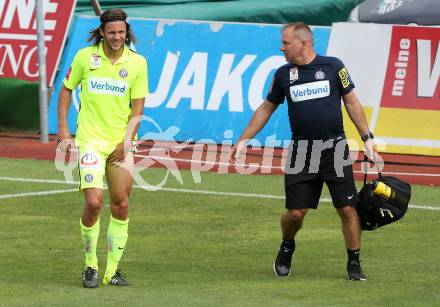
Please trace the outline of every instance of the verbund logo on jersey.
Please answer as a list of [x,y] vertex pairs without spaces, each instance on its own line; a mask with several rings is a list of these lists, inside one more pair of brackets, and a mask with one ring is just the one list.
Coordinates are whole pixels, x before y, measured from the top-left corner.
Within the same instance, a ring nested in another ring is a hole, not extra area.
[[439,29],[433,28],[421,28],[398,26],[394,26],[393,29],[387,68],[383,91],[381,101],[381,106],[395,108],[421,109],[430,110],[440,110],[440,88],[439,84],[440,70],[440,33]]
[[127,82],[116,80],[109,78],[101,78],[91,77],[88,81],[88,92],[95,94],[112,95],[121,97],[125,95],[128,86]]
[[291,99],[295,102],[325,97],[329,96],[330,92],[329,82],[327,79],[322,81],[312,82],[290,87]]

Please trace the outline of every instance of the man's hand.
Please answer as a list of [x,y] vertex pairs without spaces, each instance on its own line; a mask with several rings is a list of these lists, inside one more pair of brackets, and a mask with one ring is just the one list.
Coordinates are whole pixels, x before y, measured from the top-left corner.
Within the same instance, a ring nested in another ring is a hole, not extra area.
[[65,129],[62,129],[58,131],[57,138],[57,150],[61,150],[63,152],[68,153],[70,152],[72,148],[73,140],[71,135],[69,131]]
[[111,162],[123,162],[125,159],[125,157],[128,152],[128,147],[126,151],[124,148],[124,143],[119,143],[116,147],[111,155]]
[[240,141],[232,147],[229,158],[229,160],[231,164],[235,164],[238,160],[242,158],[242,155],[244,151],[246,146],[247,140],[243,140],[241,141]]
[[373,139],[369,139],[364,142],[365,149],[365,155],[372,161],[377,164],[383,162],[383,161],[379,154],[378,153],[376,145],[374,143]]

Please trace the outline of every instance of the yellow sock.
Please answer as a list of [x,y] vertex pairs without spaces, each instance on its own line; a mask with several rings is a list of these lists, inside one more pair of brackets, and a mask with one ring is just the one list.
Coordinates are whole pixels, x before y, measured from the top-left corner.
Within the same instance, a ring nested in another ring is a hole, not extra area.
[[118,267],[118,263],[122,256],[126,243],[128,236],[128,219],[124,221],[116,219],[111,216],[107,235],[108,250],[107,261],[107,266],[104,278],[104,282],[106,281],[108,282],[115,273]]
[[85,255],[85,267],[89,266],[95,269],[98,269],[98,262],[96,254],[97,241],[99,236],[100,226],[99,217],[97,221],[92,227],[87,227],[83,225],[80,218],[81,234],[81,238],[83,243]]

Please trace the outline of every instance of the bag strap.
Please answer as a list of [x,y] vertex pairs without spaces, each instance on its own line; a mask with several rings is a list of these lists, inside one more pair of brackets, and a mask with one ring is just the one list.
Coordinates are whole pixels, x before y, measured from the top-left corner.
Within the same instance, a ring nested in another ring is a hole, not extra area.
[[379,168],[377,164],[374,160],[370,160],[367,156],[367,155],[364,154],[364,158],[362,164],[363,162],[364,168],[364,185],[366,185],[366,183],[368,172],[367,162],[370,163],[374,163],[377,169],[379,177],[380,179],[382,176],[382,175]]

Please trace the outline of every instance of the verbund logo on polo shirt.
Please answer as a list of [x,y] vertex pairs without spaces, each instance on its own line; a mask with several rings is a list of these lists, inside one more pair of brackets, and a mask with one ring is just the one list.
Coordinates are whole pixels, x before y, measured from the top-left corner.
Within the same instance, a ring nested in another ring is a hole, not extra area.
[[120,96],[120,97],[124,96],[128,87],[128,83],[123,81],[111,79],[112,78],[101,78],[91,77],[88,81],[88,91],[89,93],[109,95]]
[[290,91],[291,99],[295,102],[319,98],[326,97],[330,95],[330,91],[329,80],[324,80],[322,81],[312,82],[294,86],[290,87]]

